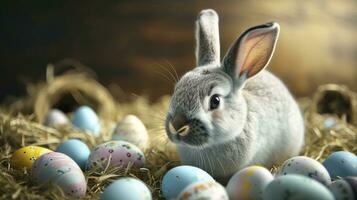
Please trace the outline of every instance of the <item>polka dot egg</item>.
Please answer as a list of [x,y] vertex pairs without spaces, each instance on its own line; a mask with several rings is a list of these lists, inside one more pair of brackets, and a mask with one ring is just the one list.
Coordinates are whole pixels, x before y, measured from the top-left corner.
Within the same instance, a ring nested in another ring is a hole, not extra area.
[[87,169],[98,168],[103,171],[108,164],[109,161],[109,166],[121,166],[126,167],[130,163],[132,163],[134,167],[138,167],[138,168],[143,166],[145,162],[145,158],[143,152],[136,146],[128,142],[122,141],[111,141],[104,143],[97,146],[93,149],[89,157],[86,165]]

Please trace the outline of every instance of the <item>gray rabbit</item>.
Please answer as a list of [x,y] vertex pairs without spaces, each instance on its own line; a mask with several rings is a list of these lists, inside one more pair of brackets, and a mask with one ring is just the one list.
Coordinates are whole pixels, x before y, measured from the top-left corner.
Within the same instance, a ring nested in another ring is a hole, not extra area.
[[220,52],[218,22],[218,16],[214,10],[209,9],[201,11],[196,22],[197,26],[196,31],[197,47],[196,51],[197,67],[185,74],[177,83],[170,104],[165,124],[166,131],[170,140],[175,143],[180,157],[183,164],[196,166],[205,170],[222,183],[226,182],[233,174],[243,167],[255,164],[270,167],[298,154],[303,144],[304,138],[304,128],[302,115],[296,102],[284,84],[276,77],[265,69],[273,54],[279,34],[279,25],[273,22],[253,27],[247,30],[234,42],[220,63]]

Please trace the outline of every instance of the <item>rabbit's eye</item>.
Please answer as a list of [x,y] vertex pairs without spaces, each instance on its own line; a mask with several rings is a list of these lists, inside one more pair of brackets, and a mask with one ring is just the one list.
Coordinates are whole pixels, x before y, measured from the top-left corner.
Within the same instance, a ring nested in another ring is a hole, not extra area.
[[211,96],[210,103],[210,110],[212,110],[218,108],[220,103],[221,99],[219,95],[215,94],[216,95]]

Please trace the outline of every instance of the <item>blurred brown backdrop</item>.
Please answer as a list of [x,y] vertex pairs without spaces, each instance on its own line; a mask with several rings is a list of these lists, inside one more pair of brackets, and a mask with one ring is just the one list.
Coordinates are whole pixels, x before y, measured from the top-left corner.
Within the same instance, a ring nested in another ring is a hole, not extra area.
[[201,9],[214,8],[220,15],[221,50],[223,55],[230,44],[242,31],[251,26],[270,21],[278,21],[282,27],[277,49],[269,68],[280,77],[297,96],[309,95],[322,83],[336,83],[345,84],[357,91],[357,1],[353,0],[327,1],[323,0],[311,1],[296,0],[286,1],[215,1],[211,0],[199,1],[180,0],[174,1],[123,1],[115,0],[98,3],[90,3],[86,1],[43,1],[32,2],[0,2],[0,100],[10,94],[23,94],[23,82],[45,80],[46,63],[59,61],[64,58],[72,58],[78,60],[91,67],[96,73],[100,82],[115,89],[116,85],[129,94],[149,94],[153,99],[164,94],[171,94],[173,86],[165,81],[156,71],[163,71],[160,66],[168,68],[171,63],[180,75],[194,67],[194,22],[197,14]]

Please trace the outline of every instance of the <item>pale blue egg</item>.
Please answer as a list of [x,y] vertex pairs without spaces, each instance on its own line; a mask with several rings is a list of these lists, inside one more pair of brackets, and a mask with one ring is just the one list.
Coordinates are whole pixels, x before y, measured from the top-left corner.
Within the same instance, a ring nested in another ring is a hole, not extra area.
[[318,200],[316,199],[330,200],[334,200],[334,196],[324,185],[317,181],[313,179],[309,178],[305,176],[293,174],[289,174],[289,175],[277,177],[271,182],[267,186],[263,192],[263,200],[276,200],[295,199]]
[[129,177],[125,177],[115,181],[108,186],[101,195],[100,198],[102,200],[152,200],[152,196],[150,191],[146,185],[140,180],[133,178]]
[[333,179],[337,178],[337,176],[343,177],[350,176],[357,176],[357,157],[353,153],[346,151],[339,151],[333,153],[327,157],[325,161],[323,163],[324,167],[326,168],[330,175]]
[[328,129],[330,129],[334,127],[337,123],[337,122],[336,118],[332,117],[327,117],[323,123],[323,128]]
[[71,139],[62,143],[57,147],[56,151],[65,154],[74,160],[81,168],[83,171],[85,168],[85,166],[90,154],[90,150],[87,145],[83,142],[77,139]]
[[75,111],[72,122],[74,126],[78,128],[91,133],[95,136],[98,136],[100,133],[100,128],[101,130],[99,118],[98,117],[94,110],[87,106],[81,106]]
[[167,199],[174,199],[178,197],[178,196],[185,188],[186,187],[192,183],[196,182],[207,181],[214,181],[214,180],[208,173],[201,169],[196,167],[184,165],[183,166],[179,166],[174,168],[170,170],[164,175],[161,188],[164,196]]

